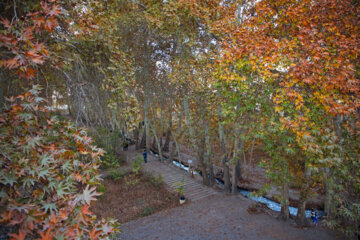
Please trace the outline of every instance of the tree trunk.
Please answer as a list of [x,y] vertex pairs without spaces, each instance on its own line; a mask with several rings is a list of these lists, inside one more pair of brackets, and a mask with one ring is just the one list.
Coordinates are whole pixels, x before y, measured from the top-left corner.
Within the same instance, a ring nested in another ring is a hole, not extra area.
[[235,124],[235,128],[234,147],[233,155],[232,178],[232,194],[234,194],[234,195],[238,193],[237,188],[238,178],[237,165],[239,165],[239,155],[238,157],[239,151],[239,129],[238,122],[236,122]]
[[153,149],[158,152],[157,146],[156,142],[157,144],[156,139],[154,135],[151,146],[151,149]]
[[198,154],[198,162],[200,163],[202,174],[203,184],[207,186],[209,186],[209,182],[208,175],[206,169],[206,164],[204,160],[204,154],[205,146],[204,148],[204,143],[202,140],[202,143],[200,143]]
[[213,165],[211,161],[211,150],[210,137],[208,131],[208,126],[206,125],[205,133],[206,151],[206,164],[207,170],[209,173],[209,185],[212,186],[214,185],[215,181],[215,179],[213,169]]
[[250,152],[249,161],[248,163],[251,168],[252,163],[253,153],[255,142],[255,137],[253,137],[251,148]]
[[180,134],[182,130],[182,123],[183,113],[183,109],[182,107],[179,115],[178,118],[178,127],[175,133],[173,135],[172,133],[173,141],[170,156],[170,161],[172,162],[175,155],[175,152],[177,152],[177,154],[179,162],[181,162],[181,156],[180,149],[177,140],[178,136],[180,141],[181,141],[181,138],[182,134]]
[[172,98],[170,101],[169,112],[168,127],[166,133],[166,138],[165,143],[163,147],[163,151],[166,152],[170,151],[169,150],[169,145],[171,136],[172,122],[172,113],[173,103]]
[[146,132],[144,127],[142,137],[139,145],[139,149],[146,148]]
[[230,178],[228,162],[225,157],[223,166],[224,170],[224,191],[230,193],[231,191],[231,187]]
[[169,127],[166,132],[166,136],[165,141],[163,148],[164,153],[165,152],[169,152],[169,146],[171,134],[171,128]]
[[210,186],[213,186],[215,183],[215,177],[213,163],[210,162],[208,165],[209,177]]
[[135,145],[135,149],[138,150],[140,149],[140,139],[139,141],[140,131],[139,133],[140,129],[141,128],[135,128],[134,133]]
[[[178,160],[180,163],[181,161],[181,154],[179,145],[176,139],[176,137],[173,137],[173,139],[175,143],[176,149]],[[181,137],[180,138],[181,140]]]
[[145,115],[144,119],[145,127],[145,147],[147,152],[151,151],[150,150],[150,135],[149,118],[149,100],[145,98],[145,105],[144,109]]
[[302,226],[307,226],[308,224],[308,222],[306,218],[305,211],[307,196],[307,194],[304,188],[302,190],[301,188],[300,195],[298,205],[298,210],[297,215],[295,221],[297,225]]
[[290,216],[289,209],[289,191],[288,184],[285,179],[285,181],[282,187],[282,196],[281,209],[281,213],[280,215],[282,220],[286,221],[288,220]]
[[331,208],[333,191],[332,188],[332,180],[330,174],[330,172],[328,168],[325,168],[325,194],[324,211],[324,216],[329,217],[331,216]]
[[[159,140],[157,136],[156,128],[149,119],[149,124],[153,132],[155,141],[157,146],[158,154],[161,162],[163,162],[163,158],[162,151]],[[155,118],[155,113],[153,109],[154,108],[150,108],[152,109],[152,114]]]
[[210,185],[209,182],[207,171],[207,166],[205,158],[205,148],[206,136],[207,126],[204,122],[204,134],[201,138],[198,145],[198,159],[197,159],[200,164],[202,173],[203,183],[204,185],[208,186]]
[[306,218],[305,210],[307,198],[308,196],[309,181],[310,181],[311,170],[306,166],[306,161],[305,163],[305,174],[304,172],[305,177],[305,181],[300,191],[300,195],[298,205],[298,212],[295,221],[299,226],[306,226],[309,224]]
[[172,162],[174,159],[174,158],[176,151],[176,145],[174,140],[172,143],[172,145],[171,150],[169,156],[169,160],[171,164]]
[[218,125],[219,131],[219,136],[221,147],[221,151],[222,157],[221,161],[224,172],[223,181],[224,179],[224,191],[226,192],[230,192],[231,190],[230,178],[228,162],[226,151],[226,140],[224,134],[223,125],[221,121],[222,113],[221,107],[222,106],[218,105],[218,109],[219,121]]
[[243,173],[246,171],[242,168],[244,168],[244,164],[242,162],[241,164],[241,159],[240,154],[243,153],[244,155],[244,151],[245,141],[243,137],[242,138],[242,134],[245,134],[244,133],[243,131],[242,133],[240,136],[240,142],[239,151],[238,156],[239,154],[238,160],[236,166],[236,173],[238,178],[242,179],[243,175]]

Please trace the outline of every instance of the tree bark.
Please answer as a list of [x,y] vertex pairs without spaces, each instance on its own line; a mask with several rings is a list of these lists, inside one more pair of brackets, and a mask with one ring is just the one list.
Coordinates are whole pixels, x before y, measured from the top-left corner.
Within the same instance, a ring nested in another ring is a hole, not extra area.
[[145,115],[144,119],[145,127],[145,147],[147,152],[151,151],[150,150],[150,135],[149,118],[149,101],[146,96],[145,99],[145,105],[144,109]]
[[232,194],[234,194],[234,195],[238,193],[237,188],[238,178],[237,165],[239,165],[239,156],[238,156],[240,151],[239,150],[239,127],[237,121],[235,124],[235,128],[234,147],[233,155],[232,178]]
[[174,159],[176,151],[176,148],[175,139],[172,143],[171,152],[170,150],[169,158],[169,162],[170,160],[171,164]]
[[[154,136],[152,141],[151,148],[151,149],[155,149],[153,150],[158,151],[157,146],[157,142],[155,136]],[[151,125],[150,127],[152,128]]]
[[298,205],[298,212],[295,221],[299,226],[307,226],[309,223],[307,219],[306,218],[305,210],[307,198],[308,196],[308,192],[310,177],[311,173],[310,169],[306,166],[305,167],[305,181],[300,191],[300,195]]
[[212,186],[214,185],[215,181],[215,179],[213,169],[213,165],[211,161],[211,150],[210,137],[208,131],[208,125],[206,125],[205,133],[206,151],[206,164],[207,170],[209,173],[209,185]]
[[280,216],[282,220],[286,221],[288,220],[290,216],[289,209],[289,189],[287,181],[285,180],[282,187],[282,197],[281,208],[281,212]]
[[224,170],[224,174],[223,178],[224,182],[224,191],[226,192],[230,192],[231,190],[230,178],[228,162],[226,151],[226,140],[224,134],[223,125],[221,121],[222,113],[221,107],[218,105],[219,122],[218,124],[219,136],[220,140],[221,148],[222,159],[221,160],[222,166]]
[[[209,186],[210,185],[208,175],[206,169],[205,150],[205,146],[206,138],[205,134],[204,134],[199,141],[198,148],[198,161],[200,164],[202,173],[203,183],[205,186]],[[204,122],[204,133],[206,133],[207,129],[206,130],[207,126]]]
[[146,132],[144,127],[142,137],[139,145],[139,149],[144,148],[146,148]]
[[166,132],[166,136],[165,141],[163,148],[164,153],[165,152],[169,152],[169,147],[171,132],[171,128],[169,127]]
[[139,138],[140,134],[140,126],[139,128],[135,128],[134,133],[135,145],[135,149],[138,150],[140,149],[140,142]]
[[203,184],[207,186],[209,186],[209,181],[206,169],[206,164],[204,159],[205,147],[205,137],[202,137],[199,144],[198,149],[197,159],[200,164],[202,173]]
[[255,142],[255,137],[253,137],[251,148],[250,153],[248,165],[251,167],[252,163],[253,153]]
[[332,180],[330,174],[330,170],[327,168],[325,168],[325,194],[324,211],[324,216],[329,217],[331,216],[331,208],[333,191],[332,188]]
[[161,149],[159,140],[156,133],[156,129],[154,125],[150,122],[152,121],[149,121],[150,126],[153,132],[155,140],[157,145],[159,158],[161,162],[163,162],[162,149]]
[[164,152],[168,152],[169,150],[169,145],[171,136],[172,122],[172,112],[173,104],[171,99],[170,101],[169,112],[168,127],[166,133],[166,139],[164,144],[163,149]]

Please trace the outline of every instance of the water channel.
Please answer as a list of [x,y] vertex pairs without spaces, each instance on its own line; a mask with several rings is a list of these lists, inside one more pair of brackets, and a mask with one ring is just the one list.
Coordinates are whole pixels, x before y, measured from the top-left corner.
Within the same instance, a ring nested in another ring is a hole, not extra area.
[[[280,203],[278,203],[267,198],[262,196],[257,196],[251,193],[253,192],[245,189],[243,189],[238,187],[238,191],[244,196],[256,202],[258,202],[266,204],[268,208],[274,211],[280,212],[281,211],[281,207]],[[179,162],[174,160],[172,163],[176,166],[188,172],[191,171],[189,167]],[[290,206],[289,209],[290,214],[296,216],[297,214],[298,209],[295,207]],[[216,182],[221,185],[224,185],[223,181],[217,178],[216,177]],[[310,215],[311,211],[310,210],[306,210],[306,217],[310,219]],[[202,176],[198,171],[191,169],[192,172],[197,175]],[[318,216],[319,217],[321,217],[323,213],[322,211],[317,210]],[[151,151],[150,152],[150,153],[157,157],[159,156],[159,155]],[[163,158],[163,159],[168,161],[168,158],[164,157]]]

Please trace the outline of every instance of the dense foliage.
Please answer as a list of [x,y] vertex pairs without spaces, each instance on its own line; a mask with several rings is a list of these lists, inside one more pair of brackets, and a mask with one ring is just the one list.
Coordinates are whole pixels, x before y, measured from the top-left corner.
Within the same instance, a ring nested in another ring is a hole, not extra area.
[[246,176],[251,165],[253,149],[263,149],[268,156],[261,162],[272,185],[277,190],[282,207],[282,219],[288,219],[289,192],[292,187],[299,193],[297,224],[306,225],[305,210],[306,203],[312,195],[325,195],[324,212],[327,225],[347,232],[350,236],[358,232],[360,195],[359,135],[360,119],[360,61],[360,1],[313,0],[240,0],[236,1],[198,0],[79,1],[75,0],[23,1],[6,0],[0,11],[3,18],[0,22],[1,71],[0,76],[0,107],[6,106],[2,96],[16,96],[33,84],[40,84],[46,89],[39,95],[74,120],[77,126],[86,125],[96,129],[104,129],[95,134],[97,142],[109,152],[103,158],[105,165],[118,166],[117,153],[121,148],[125,136],[130,136],[135,140],[137,148],[155,149],[160,153],[169,151],[169,158],[177,157],[181,161],[180,146],[185,146],[193,151],[203,175],[204,185],[214,184],[214,164],[222,168],[226,191],[235,193],[238,180]]
[[114,221],[106,222],[102,220],[94,222],[94,216],[89,210],[90,204],[100,194],[96,192],[96,186],[101,179],[97,171],[99,164],[99,158],[103,150],[91,145],[93,141],[87,136],[86,131],[75,128],[70,122],[58,120],[56,116],[43,104],[44,99],[38,96],[40,88],[36,87],[28,92],[11,99],[0,116],[0,138],[2,143],[0,147],[1,156],[0,160],[1,170],[0,174],[1,196],[1,223],[11,226],[16,231],[11,236],[16,239],[33,238],[39,237],[43,239],[72,239],[76,238],[85,239],[105,238],[114,231],[116,226]]

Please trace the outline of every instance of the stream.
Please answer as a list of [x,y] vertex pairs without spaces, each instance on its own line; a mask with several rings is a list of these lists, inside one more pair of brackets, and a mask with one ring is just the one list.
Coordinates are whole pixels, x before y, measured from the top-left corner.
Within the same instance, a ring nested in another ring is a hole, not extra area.
[[[238,187],[238,191],[244,196],[256,202],[258,202],[266,204],[268,208],[274,211],[280,212],[281,211],[281,207],[280,203],[278,203],[267,198],[262,196],[255,196],[255,194],[250,194],[253,192],[248,190],[244,189]],[[179,162],[174,160],[172,163],[176,166],[188,172],[191,171],[189,167]],[[289,210],[290,214],[296,216],[298,211],[299,210],[295,207],[289,206]],[[307,209],[305,213],[307,218],[310,218],[311,211]],[[323,211],[317,210],[317,212],[318,218],[322,217],[323,213]],[[221,185],[224,185],[223,181],[217,178],[216,177],[216,182]],[[202,174],[195,170],[191,170],[193,173],[199,176],[202,176]],[[160,156],[152,151],[149,152],[156,157]],[[163,159],[168,161],[169,159],[165,157],[163,157]]]

